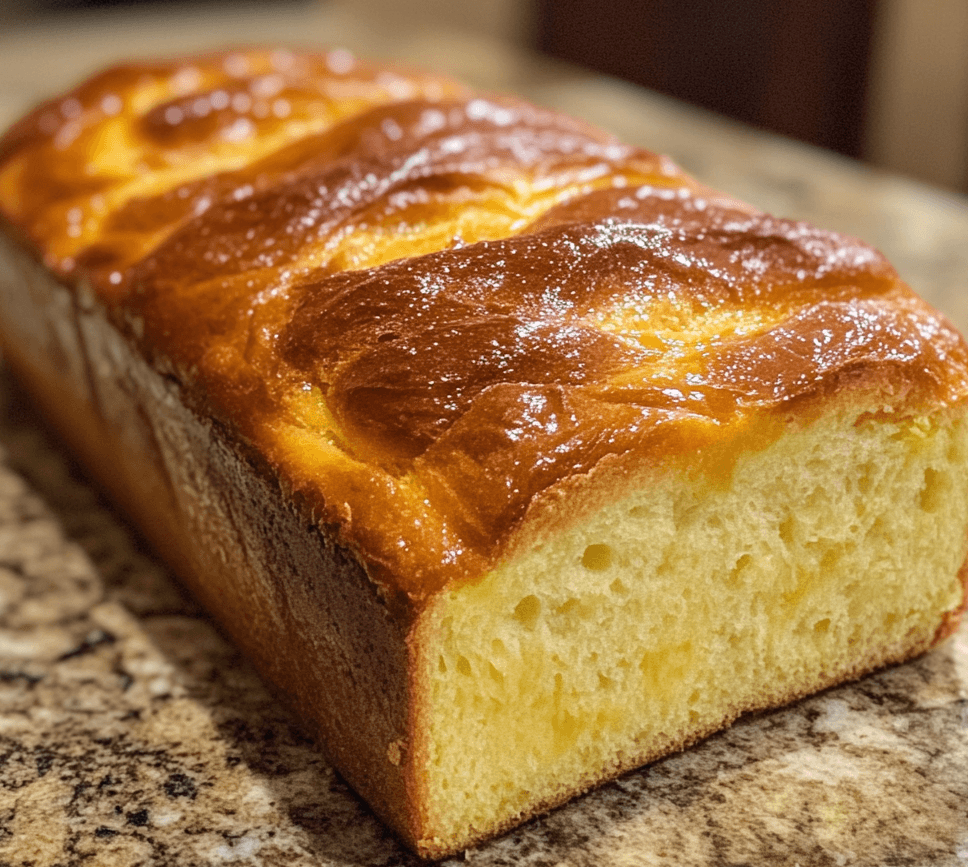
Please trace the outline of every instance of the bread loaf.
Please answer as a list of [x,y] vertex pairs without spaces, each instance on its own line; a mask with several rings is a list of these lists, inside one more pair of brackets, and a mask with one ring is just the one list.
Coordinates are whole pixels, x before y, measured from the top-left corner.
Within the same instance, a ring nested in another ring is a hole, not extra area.
[[113,68],[37,108],[0,138],[0,334],[4,355],[75,452],[312,731],[338,770],[411,847],[426,857],[454,853],[634,767],[687,746],[752,710],[770,708],[924,651],[951,632],[965,603],[968,544],[968,347],[945,318],[916,297],[879,253],[856,240],[763,213],[699,185],[668,161],[567,117],[506,97],[476,93],[439,77],[367,65],[341,50],[319,55],[251,50]]

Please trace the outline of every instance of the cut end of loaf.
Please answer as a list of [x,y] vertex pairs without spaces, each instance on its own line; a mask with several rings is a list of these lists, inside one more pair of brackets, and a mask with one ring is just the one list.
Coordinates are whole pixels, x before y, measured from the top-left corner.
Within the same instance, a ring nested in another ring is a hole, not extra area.
[[479,582],[442,595],[423,637],[418,712],[428,736],[419,749],[426,764],[419,784],[427,805],[417,846],[429,855],[447,854],[654,758],[673,752],[727,725],[744,712],[772,707],[911,656],[930,646],[942,624],[941,612],[957,611],[966,591],[956,575],[965,559],[968,518],[968,422],[950,422],[944,415],[875,421],[845,408],[740,459],[727,485],[697,477],[686,483],[660,472],[642,474],[635,490],[500,567]]

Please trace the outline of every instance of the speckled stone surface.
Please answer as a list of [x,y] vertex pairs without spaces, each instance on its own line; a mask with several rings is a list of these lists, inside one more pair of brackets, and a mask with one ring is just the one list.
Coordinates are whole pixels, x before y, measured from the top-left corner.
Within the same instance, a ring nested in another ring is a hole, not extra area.
[[[48,867],[235,864],[248,866],[418,865],[345,786],[235,651],[51,441],[0,363],[0,867]],[[602,867],[736,867],[740,865],[914,867],[968,866],[968,626],[924,658],[814,697],[785,710],[748,718],[696,748],[632,774],[449,864]],[[670,153],[704,180],[781,214],[800,216],[862,236],[882,247],[917,289],[968,329],[968,206],[965,201],[718,120],[635,89],[448,34],[381,34],[364,23],[328,15],[319,9],[279,13],[270,21],[253,13],[161,23],[156,19],[124,32],[123,54],[137,54],[264,38],[343,43],[374,56],[395,56],[446,70],[486,86],[515,91],[586,117],[644,145]],[[0,124],[10,119],[33,98],[73,79],[94,61],[121,54],[119,35],[100,25],[52,34],[0,34]]]

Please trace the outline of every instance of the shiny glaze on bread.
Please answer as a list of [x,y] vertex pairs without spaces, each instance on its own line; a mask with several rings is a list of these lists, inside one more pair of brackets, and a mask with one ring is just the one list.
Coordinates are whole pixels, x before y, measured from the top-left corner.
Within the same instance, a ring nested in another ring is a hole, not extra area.
[[35,110],[0,140],[0,214],[30,248],[86,304],[98,304],[159,371],[179,381],[186,401],[241,437],[316,520],[331,525],[387,594],[417,603],[449,583],[479,575],[502,556],[535,501],[617,457],[644,463],[717,464],[722,473],[751,413],[771,410],[784,419],[800,401],[890,369],[908,391],[899,404],[956,403],[968,393],[968,348],[950,325],[909,291],[880,253],[857,241],[798,222],[772,217],[700,186],[668,161],[567,117],[508,97],[476,93],[440,78],[364,64],[342,50],[314,56],[280,51],[238,51],[187,60],[116,67]]

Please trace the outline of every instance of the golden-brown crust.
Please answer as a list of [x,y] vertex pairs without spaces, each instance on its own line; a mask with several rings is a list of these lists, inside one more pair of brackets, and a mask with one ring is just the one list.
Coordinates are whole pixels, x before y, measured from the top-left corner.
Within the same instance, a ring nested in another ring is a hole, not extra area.
[[225,431],[185,407],[176,384],[152,371],[106,320],[101,309],[80,310],[69,292],[21,251],[0,236],[0,284],[0,341],[5,361],[29,387],[43,413],[93,476],[109,493],[290,706],[347,779],[386,821],[397,827],[408,827],[410,807],[403,767],[387,760],[388,745],[407,737],[407,617],[389,610],[353,554],[336,544],[327,528],[309,525],[280,487]]
[[968,610],[968,559],[959,570],[958,577],[963,589],[963,593],[960,605],[945,614],[943,619],[928,646],[932,647],[939,644],[953,634],[959,626],[963,617]]
[[798,397],[890,368],[896,381],[910,383],[910,403],[954,403],[968,393],[968,350],[949,324],[914,297],[878,253],[851,239],[766,215],[700,187],[666,161],[561,115],[509,98],[473,94],[445,80],[364,65],[344,52],[317,55],[242,51],[110,70],[34,111],[0,141],[0,211],[60,278],[101,298],[111,318],[158,370],[182,382],[186,399],[251,445],[314,519],[331,524],[389,596],[423,600],[448,582],[481,574],[513,541],[531,504],[603,461],[653,462],[735,434],[750,413],[788,408]]

